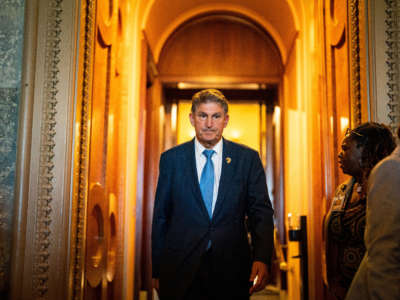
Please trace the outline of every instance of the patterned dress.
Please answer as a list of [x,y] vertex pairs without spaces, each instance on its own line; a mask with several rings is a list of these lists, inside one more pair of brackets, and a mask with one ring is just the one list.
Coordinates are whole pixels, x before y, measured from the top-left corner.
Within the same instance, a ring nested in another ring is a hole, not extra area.
[[343,299],[361,262],[365,252],[364,238],[366,207],[366,198],[362,196],[357,192],[358,184],[352,179],[347,183],[342,185],[337,189],[331,209],[325,220],[326,256],[327,278],[329,289],[338,299]]

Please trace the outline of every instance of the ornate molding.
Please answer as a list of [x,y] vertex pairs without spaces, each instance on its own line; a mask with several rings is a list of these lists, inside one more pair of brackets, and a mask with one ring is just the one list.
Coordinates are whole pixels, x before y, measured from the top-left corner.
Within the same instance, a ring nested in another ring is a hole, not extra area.
[[400,21],[400,4],[398,0],[386,0],[386,27],[385,34],[386,32],[386,62],[388,69],[386,73],[387,77],[387,86],[388,90],[387,94],[389,99],[388,104],[389,110],[388,117],[390,121],[389,125],[394,133],[400,122]]
[[362,123],[361,96],[361,79],[360,56],[360,15],[359,0],[351,0],[349,4],[350,14],[350,44],[351,76],[350,74],[351,82],[351,94],[352,116],[353,127],[354,127]]
[[44,88],[42,110],[42,118],[40,144],[39,167],[38,188],[34,244],[35,248],[32,281],[33,295],[35,299],[45,299],[49,288],[48,283],[49,279],[50,261],[50,250],[52,239],[52,230],[51,232],[53,192],[55,188],[55,184],[54,180],[55,176],[53,170],[55,166],[54,156],[55,138],[56,133],[55,129],[57,122],[56,118],[57,112],[57,98],[59,78],[59,71],[61,35],[61,24],[62,4],[63,0],[54,0],[49,2],[47,21],[45,52],[45,64],[44,68],[46,76],[44,83]]
[[69,299],[83,299],[85,252],[87,201],[88,177],[89,147],[89,127],[91,99],[93,43],[95,34],[95,1],[91,0],[82,1],[82,26],[83,30],[81,37],[84,43],[81,49],[82,55],[80,65],[80,71],[83,75],[79,82],[79,88],[77,118],[77,122],[80,126],[76,136],[77,150],[74,166],[74,181],[73,210],[74,211],[73,220],[71,246],[71,274],[72,288]]

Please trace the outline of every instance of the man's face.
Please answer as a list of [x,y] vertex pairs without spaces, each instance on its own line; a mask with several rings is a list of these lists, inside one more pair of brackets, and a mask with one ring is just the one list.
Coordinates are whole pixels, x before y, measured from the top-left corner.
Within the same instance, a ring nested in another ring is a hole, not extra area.
[[211,148],[221,139],[224,128],[227,126],[229,118],[229,114],[225,114],[224,110],[220,104],[215,102],[210,102],[206,103],[202,103],[197,107],[195,112],[189,115],[191,123],[195,129],[197,139],[203,146],[207,148]]

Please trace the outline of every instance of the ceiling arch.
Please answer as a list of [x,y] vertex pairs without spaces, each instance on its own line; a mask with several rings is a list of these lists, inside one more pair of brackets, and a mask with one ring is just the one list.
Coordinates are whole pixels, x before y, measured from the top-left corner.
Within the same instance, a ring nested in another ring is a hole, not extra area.
[[283,69],[281,54],[276,44],[266,30],[252,20],[245,18],[241,15],[228,15],[225,11],[217,14],[208,14],[198,16],[181,25],[168,39],[161,52],[158,67],[161,76],[166,77],[180,78],[197,77],[212,77],[214,82],[218,76],[233,78],[245,77],[249,81],[274,83],[279,82],[282,75]]
[[143,12],[142,27],[146,33],[147,38],[154,55],[155,60],[158,61],[159,55],[164,44],[172,32],[183,23],[197,15],[201,14],[224,11],[228,12],[241,14],[253,20],[262,26],[271,35],[278,47],[281,53],[283,63],[285,63],[288,51],[297,35],[298,29],[298,23],[292,7],[286,0],[269,0],[265,1],[249,0],[245,2],[241,0],[225,0],[215,1],[193,0],[149,0]]

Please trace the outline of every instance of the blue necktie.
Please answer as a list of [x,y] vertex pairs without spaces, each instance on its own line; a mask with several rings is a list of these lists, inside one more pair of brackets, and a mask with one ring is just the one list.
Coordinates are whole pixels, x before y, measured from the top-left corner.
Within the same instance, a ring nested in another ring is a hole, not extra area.
[[206,156],[207,160],[202,172],[200,182],[200,188],[202,196],[210,218],[212,217],[212,204],[213,200],[214,180],[214,168],[213,163],[211,159],[212,155],[216,152],[213,150],[204,150],[202,154]]

